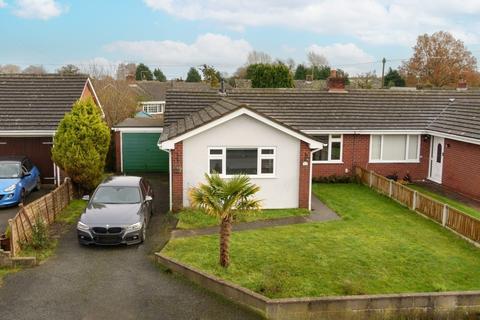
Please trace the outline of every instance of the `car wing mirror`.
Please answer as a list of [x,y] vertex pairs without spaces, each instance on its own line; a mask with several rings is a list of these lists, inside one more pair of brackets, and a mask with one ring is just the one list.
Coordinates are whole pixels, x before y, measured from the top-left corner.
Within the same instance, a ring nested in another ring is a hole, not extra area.
[[145,198],[145,201],[151,201],[154,199],[150,196],[148,194]]
[[82,198],[82,200],[89,201],[90,200],[90,196],[88,195],[84,195]]

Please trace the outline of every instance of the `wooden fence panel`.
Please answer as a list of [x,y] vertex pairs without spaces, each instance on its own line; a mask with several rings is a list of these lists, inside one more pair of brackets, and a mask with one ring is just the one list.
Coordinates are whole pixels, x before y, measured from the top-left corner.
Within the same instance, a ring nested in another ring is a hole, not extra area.
[[432,199],[427,196],[417,192],[416,210],[442,224],[442,219],[444,204],[441,203]]
[[63,184],[48,194],[36,200],[25,206],[20,205],[20,208],[14,218],[9,220],[9,224],[11,231],[11,253],[14,257],[20,252],[22,243],[28,243],[31,239],[33,226],[39,221],[44,222],[47,226],[54,223],[56,217],[62,210],[68,206],[72,198],[72,188],[70,180],[67,178]]
[[448,212],[448,216],[447,220],[446,225],[453,230],[470,239],[475,241],[480,242],[480,220],[465,214],[458,210],[449,207]]
[[364,184],[369,186],[379,192],[387,195],[411,209],[413,209],[426,216],[455,231],[463,236],[476,242],[480,242],[480,220],[458,210],[449,207],[445,204],[435,200],[427,196],[396,182],[390,180],[371,171],[356,166],[355,172],[360,181]]

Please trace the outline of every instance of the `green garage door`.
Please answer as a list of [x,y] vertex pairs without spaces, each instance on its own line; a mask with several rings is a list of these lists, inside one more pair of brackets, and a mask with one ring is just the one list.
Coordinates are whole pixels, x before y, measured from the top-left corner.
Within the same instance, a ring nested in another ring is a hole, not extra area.
[[168,172],[169,165],[168,164],[168,153],[159,149],[157,145],[160,133],[123,133],[122,140],[123,164],[123,170],[125,173],[146,172]]

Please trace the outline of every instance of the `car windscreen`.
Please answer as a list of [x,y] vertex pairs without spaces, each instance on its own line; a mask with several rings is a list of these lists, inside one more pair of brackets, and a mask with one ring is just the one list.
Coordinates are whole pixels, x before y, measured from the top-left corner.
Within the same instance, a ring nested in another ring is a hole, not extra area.
[[20,163],[16,162],[12,162],[0,161],[0,178],[18,178],[20,177],[21,169]]
[[109,186],[105,186],[103,187],[99,187],[95,193],[92,200],[93,203],[101,203],[120,204],[135,203],[139,203],[141,199],[140,195],[140,191],[138,187]]

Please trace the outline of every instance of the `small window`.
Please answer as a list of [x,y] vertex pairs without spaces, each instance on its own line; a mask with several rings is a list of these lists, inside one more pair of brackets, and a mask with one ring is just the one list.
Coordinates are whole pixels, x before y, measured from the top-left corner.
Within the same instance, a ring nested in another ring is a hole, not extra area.
[[331,161],[333,162],[337,162],[341,161],[342,157],[342,134],[333,134],[331,135],[325,135],[315,136],[315,139],[323,143],[324,145],[323,149],[314,153],[313,156],[313,161],[320,162],[327,162]]
[[163,102],[146,102],[142,103],[142,110],[145,112],[149,114],[159,114],[164,113],[164,109],[165,103]]

